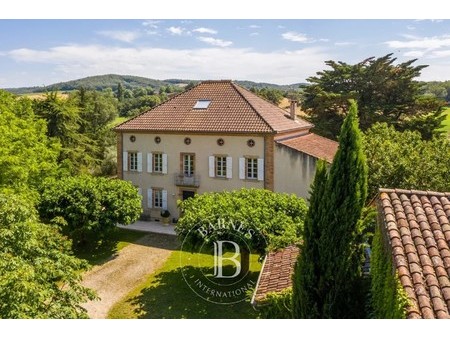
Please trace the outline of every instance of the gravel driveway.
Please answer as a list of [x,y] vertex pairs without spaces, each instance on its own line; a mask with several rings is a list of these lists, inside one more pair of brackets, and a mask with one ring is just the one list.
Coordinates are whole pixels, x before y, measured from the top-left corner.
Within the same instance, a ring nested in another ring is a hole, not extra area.
[[125,296],[140,283],[144,282],[147,276],[156,270],[161,267],[173,250],[177,248],[176,236],[157,234],[148,234],[121,250],[115,258],[101,265],[95,267],[84,275],[82,284],[96,291],[101,300],[91,301],[82,306],[88,311],[89,318],[106,318],[107,314],[114,304]]

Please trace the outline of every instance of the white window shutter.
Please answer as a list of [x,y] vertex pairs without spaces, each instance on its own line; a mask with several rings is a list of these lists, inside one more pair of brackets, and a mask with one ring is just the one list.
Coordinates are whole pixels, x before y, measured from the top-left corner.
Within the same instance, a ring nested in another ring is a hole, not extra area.
[[142,172],[142,153],[138,152],[140,153],[137,153],[137,170],[138,172]]
[[167,210],[167,190],[162,190],[162,209]]
[[147,153],[147,171],[148,173],[152,173],[153,165],[153,154],[151,153]]
[[213,156],[209,156],[209,177],[215,177],[215,157]]
[[239,158],[239,177],[240,179],[244,179],[246,178],[245,171],[245,158]]
[[264,159],[259,158],[257,161],[258,176],[258,180],[261,181],[265,180],[264,179]]
[[148,208],[152,208],[153,206],[153,192],[151,188],[147,189],[147,204]]
[[227,157],[226,160],[226,178],[231,179],[232,177],[232,157]]
[[163,174],[167,174],[168,170],[168,158],[167,154],[163,153],[165,154],[162,154],[162,172]]
[[123,152],[123,171],[128,171],[128,152]]

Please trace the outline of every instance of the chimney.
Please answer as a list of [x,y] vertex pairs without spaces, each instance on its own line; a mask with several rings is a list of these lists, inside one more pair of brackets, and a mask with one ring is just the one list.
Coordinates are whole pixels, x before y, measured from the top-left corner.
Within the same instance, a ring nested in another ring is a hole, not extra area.
[[296,119],[296,115],[297,101],[295,100],[291,100],[290,103],[290,117],[293,121],[294,120]]

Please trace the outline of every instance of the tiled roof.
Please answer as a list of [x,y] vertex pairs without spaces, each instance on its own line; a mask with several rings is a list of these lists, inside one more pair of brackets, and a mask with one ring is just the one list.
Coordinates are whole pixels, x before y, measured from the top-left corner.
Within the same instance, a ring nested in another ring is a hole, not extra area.
[[408,318],[450,318],[450,248],[450,193],[438,193],[438,192],[380,189],[378,200],[378,206],[384,219],[383,228],[392,250],[393,261],[402,285],[411,302],[408,311]]
[[[204,81],[189,90],[179,94],[165,102],[142,114],[117,126],[114,130],[121,131],[144,131],[205,132],[256,133],[275,133],[295,130],[308,129],[312,127],[310,123],[302,119],[292,120],[287,112],[230,81]],[[198,100],[212,100],[207,109],[192,109]]]
[[284,145],[288,147],[307,154],[317,158],[326,160],[327,162],[331,163],[338,148],[338,142],[323,137],[313,133],[308,134],[299,136],[291,138],[278,141],[276,142]]
[[268,292],[280,292],[287,288],[292,286],[292,276],[297,258],[299,254],[299,249],[296,245],[292,245],[281,250],[268,253],[265,259],[253,297],[252,303],[256,303],[263,302]]

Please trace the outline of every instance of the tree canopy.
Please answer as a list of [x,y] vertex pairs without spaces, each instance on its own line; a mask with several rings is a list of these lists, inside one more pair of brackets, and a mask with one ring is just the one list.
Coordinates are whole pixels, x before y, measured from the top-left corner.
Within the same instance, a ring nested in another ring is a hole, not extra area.
[[88,267],[86,262],[71,255],[70,242],[60,234],[56,228],[39,222],[32,201],[24,195],[18,195],[3,189],[0,194],[0,318],[87,318],[86,312],[79,304],[95,297],[89,289],[82,287],[79,283],[81,279],[80,273]]
[[[307,208],[304,200],[293,195],[272,192],[267,190],[255,189],[241,189],[235,191],[213,192],[205,193],[186,200],[179,204],[182,214],[176,226],[176,231],[181,240],[190,243],[193,248],[201,246],[206,238],[198,232],[193,230],[197,227],[202,227],[206,229],[222,220],[228,222],[241,225],[246,229],[252,229],[254,236],[251,241],[251,249],[263,254],[268,250],[272,249],[281,248],[299,241]],[[212,230],[212,235],[225,239],[228,235],[227,231],[217,232]]]
[[450,191],[450,140],[445,137],[436,137],[431,140],[423,140],[418,132],[409,131],[399,132],[393,126],[389,126],[385,123],[374,124],[365,134],[364,145],[369,171],[368,187],[369,191],[369,199],[376,195],[378,188],[396,188],[441,191]]
[[357,106],[355,102],[351,100],[349,113],[344,121],[339,138],[339,147],[332,163],[328,177],[323,165],[318,166],[317,176],[314,182],[310,210],[306,223],[305,234],[294,276],[294,281],[299,284],[293,288],[294,309],[294,316],[300,318],[357,318],[363,316],[364,306],[361,278],[362,274],[362,239],[360,225],[360,220],[367,195],[367,169],[366,160],[362,146],[362,134],[358,126]]
[[115,229],[117,224],[129,224],[135,222],[141,214],[141,198],[138,194],[137,190],[131,183],[121,180],[109,179],[101,177],[77,176],[56,180],[48,180],[41,195],[38,209],[42,219],[60,226],[62,233],[70,237],[77,246],[95,245],[99,240],[107,238],[111,231]]
[[329,137],[335,138],[348,111],[348,99],[354,99],[358,102],[360,123],[361,130],[367,130],[374,122],[386,122],[393,125],[400,130],[419,130],[424,138],[430,138],[440,126],[443,119],[442,110],[443,102],[431,96],[422,97],[421,84],[414,79],[419,76],[425,65],[414,66],[415,59],[398,64],[392,54],[381,57],[377,58],[372,57],[353,65],[344,62],[326,61],[326,65],[331,68],[318,72],[316,76],[307,78],[311,85],[305,87],[302,108],[309,113],[319,132]]
[[42,182],[45,178],[56,174],[58,167],[57,162],[60,150],[60,144],[55,140],[50,139],[46,136],[47,130],[46,122],[37,118],[33,112],[31,100],[24,98],[18,98],[4,91],[0,90],[0,187],[6,187],[20,189],[34,189],[40,186]]

